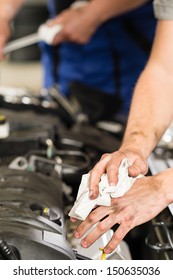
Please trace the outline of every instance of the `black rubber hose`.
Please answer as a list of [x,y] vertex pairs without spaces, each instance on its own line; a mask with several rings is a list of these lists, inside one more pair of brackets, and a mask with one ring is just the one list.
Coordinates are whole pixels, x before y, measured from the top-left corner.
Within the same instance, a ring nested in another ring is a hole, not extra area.
[[3,259],[10,260],[17,260],[20,258],[16,255],[18,254],[15,254],[11,247],[12,246],[9,246],[7,242],[2,238],[0,238],[0,254],[5,258]]

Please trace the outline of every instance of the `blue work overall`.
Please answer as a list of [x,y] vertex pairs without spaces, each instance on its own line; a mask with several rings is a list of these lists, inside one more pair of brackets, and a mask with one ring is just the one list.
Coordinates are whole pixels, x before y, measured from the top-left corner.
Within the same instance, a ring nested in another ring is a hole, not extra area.
[[[156,22],[153,13],[152,0],[150,2],[135,10],[109,20],[99,27],[88,43],[84,45],[73,43],[63,43],[56,47],[49,46],[43,43],[41,44],[42,54],[42,61],[44,70],[44,87],[48,88],[56,84],[58,84],[62,94],[68,96],[69,92],[69,86],[72,81],[78,81],[87,85],[98,89],[108,94],[117,96],[121,98],[122,102],[120,113],[125,115],[128,113],[134,87],[139,75],[143,69],[145,65],[149,55],[155,30]],[[67,8],[73,1],[71,0],[49,0],[48,5],[51,19],[57,15],[61,9]],[[62,1],[62,7],[56,5]]]

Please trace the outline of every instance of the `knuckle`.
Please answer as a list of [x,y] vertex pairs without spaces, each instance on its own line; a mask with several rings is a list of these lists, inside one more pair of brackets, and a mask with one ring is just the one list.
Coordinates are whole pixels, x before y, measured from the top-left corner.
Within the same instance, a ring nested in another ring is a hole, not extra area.
[[92,176],[98,173],[100,169],[96,166],[90,171],[90,175]]
[[134,216],[132,215],[127,217],[126,217],[122,220],[121,224],[123,225],[124,229],[128,230],[127,231],[131,230],[134,226]]
[[107,168],[108,171],[114,170],[115,168],[114,164],[110,163],[108,163]]
[[97,227],[98,227],[98,231],[101,232],[101,233],[106,231],[107,229],[106,225],[102,223],[99,223]]
[[94,213],[90,213],[90,215],[88,217],[88,222],[92,224],[93,223],[95,222],[95,214]]
[[71,31],[67,29],[66,32],[66,34],[67,38],[73,41],[75,41],[75,39],[76,39],[74,35]]
[[114,234],[114,236],[112,240],[112,241],[116,243],[120,243],[122,239],[122,234],[118,233]]
[[111,201],[111,214],[115,214],[113,213],[116,212],[117,218],[118,221],[119,219],[118,218],[118,214],[117,214],[119,209],[119,205],[121,201],[121,197],[116,197],[118,198],[112,198]]
[[100,159],[101,160],[102,160],[109,156],[111,154],[108,153],[106,153],[102,155]]
[[67,26],[65,27],[63,27],[63,33],[65,37],[71,40],[73,40],[75,36],[74,35],[73,31]]
[[117,156],[121,158],[125,158],[126,156],[126,154],[122,151],[118,151],[120,150],[116,151],[113,153],[113,156],[116,156],[117,158]]
[[79,44],[84,44],[88,42],[87,38],[83,37],[79,37],[78,39],[76,38]]
[[98,162],[91,171],[90,173],[92,174],[96,173],[100,173],[101,171],[101,167]]
[[115,165],[115,163],[114,165],[111,161],[109,164],[108,162],[107,168],[107,172],[110,172],[108,173],[113,172],[116,174]]
[[133,228],[132,224],[132,220],[126,220],[125,222],[125,226],[127,231],[131,230]]
[[114,251],[115,248],[116,247],[111,244],[109,244],[108,246],[107,244],[107,249],[108,249],[110,253]]

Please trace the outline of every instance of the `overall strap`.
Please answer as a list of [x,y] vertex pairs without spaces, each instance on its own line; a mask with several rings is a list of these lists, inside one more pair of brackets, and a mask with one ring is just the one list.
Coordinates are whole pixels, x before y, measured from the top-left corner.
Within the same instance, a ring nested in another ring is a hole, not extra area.
[[125,19],[123,22],[123,26],[125,31],[128,33],[131,38],[139,47],[144,53],[149,54],[151,50],[152,45],[152,41],[147,37],[147,35],[142,32],[138,26],[130,19]]

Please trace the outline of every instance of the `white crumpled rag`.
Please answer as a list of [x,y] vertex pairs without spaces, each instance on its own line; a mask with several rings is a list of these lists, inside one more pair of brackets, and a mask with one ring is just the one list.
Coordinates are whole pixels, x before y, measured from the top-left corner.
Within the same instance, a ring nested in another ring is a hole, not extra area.
[[109,206],[111,205],[111,198],[114,198],[123,196],[131,187],[138,177],[139,178],[143,177],[143,175],[141,174],[134,178],[133,177],[129,177],[128,172],[128,167],[131,165],[127,158],[123,159],[119,168],[118,175],[118,182],[116,186],[109,186],[107,176],[107,174],[103,174],[101,177],[101,180],[99,184],[99,194],[97,198],[93,200],[92,201],[89,197],[89,178],[90,174],[84,174],[82,177],[77,196],[75,203],[68,215],[71,217],[76,218],[79,220],[85,220],[85,219],[91,211],[96,205]]

